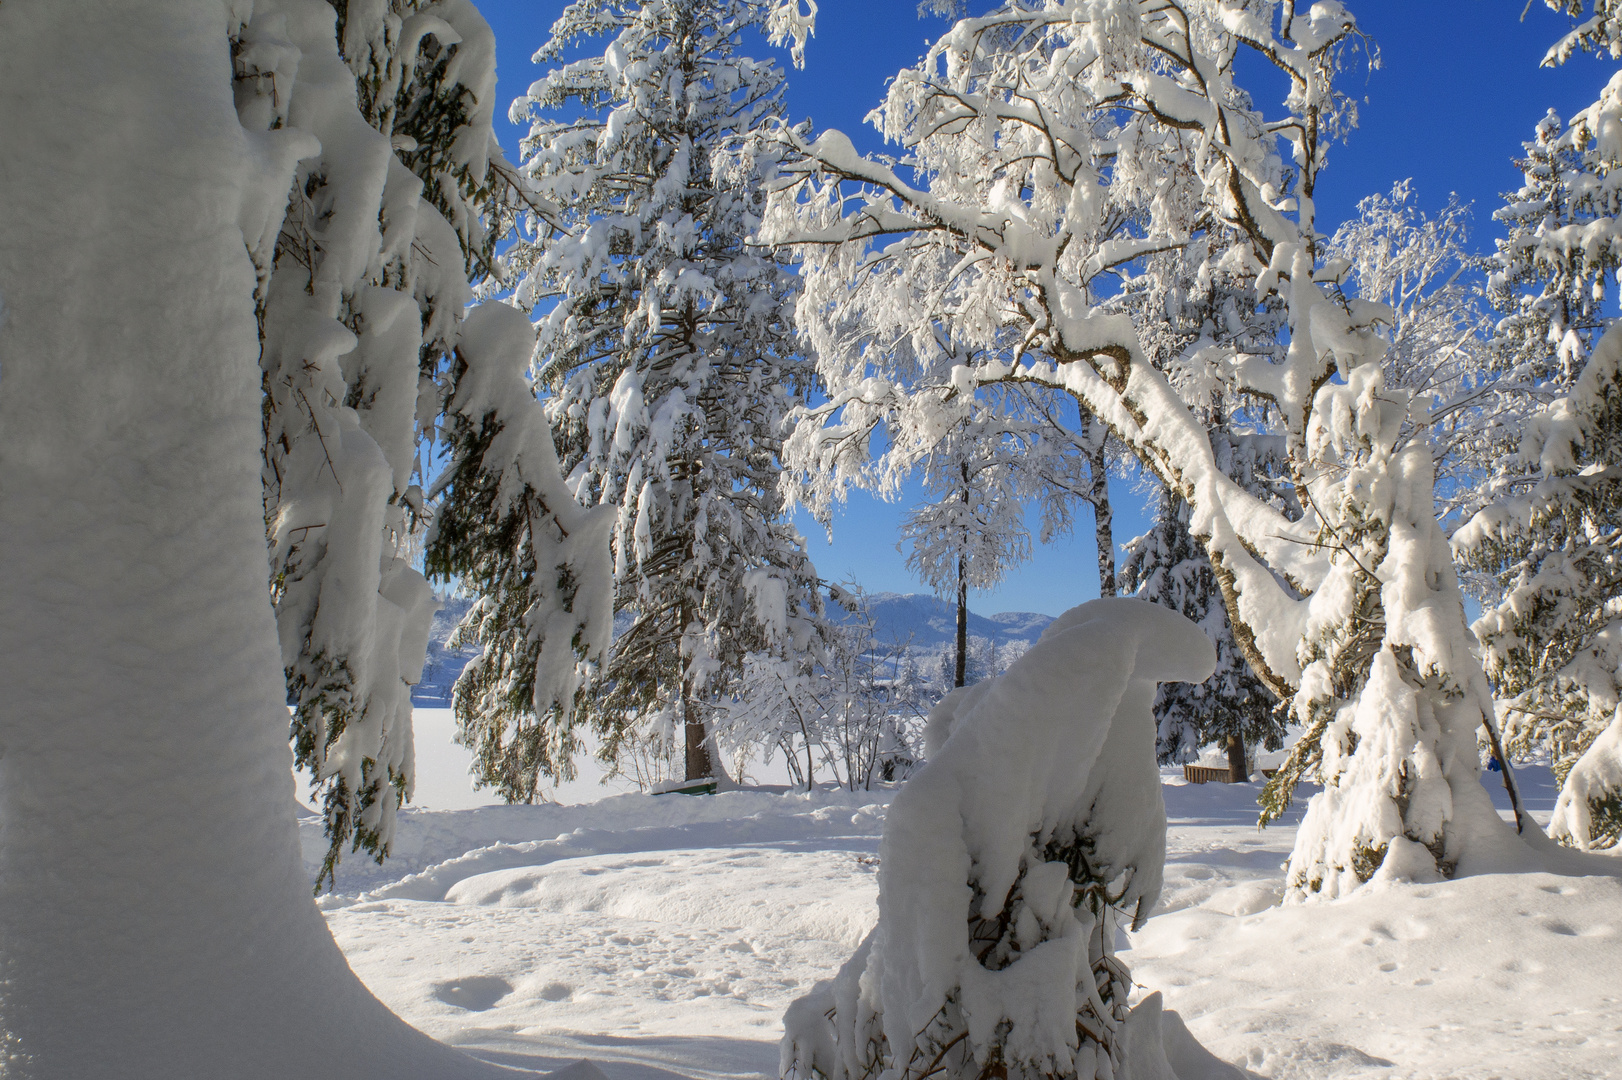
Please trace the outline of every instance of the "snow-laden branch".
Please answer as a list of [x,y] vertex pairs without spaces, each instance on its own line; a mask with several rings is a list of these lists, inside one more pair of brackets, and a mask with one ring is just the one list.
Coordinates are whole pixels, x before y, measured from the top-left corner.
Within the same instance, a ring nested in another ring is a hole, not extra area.
[[[1429,278],[1347,295],[1348,259],[1330,258],[1314,225],[1313,191],[1330,143],[1353,114],[1332,86],[1342,48],[1357,43],[1355,22],[1339,3],[1319,3],[1305,16],[1277,3],[1278,33],[1216,1],[1018,0],[981,19],[963,20],[893,84],[873,121],[906,155],[897,162],[861,158],[842,135],[778,131],[786,155],[764,219],[764,236],[799,252],[805,284],[797,310],[830,396],[787,444],[807,501],[821,512],[854,480],[888,483],[886,465],[867,462],[868,436],[882,426],[891,439],[890,465],[924,454],[992,386],[1015,382],[1068,393],[1189,507],[1189,529],[1208,553],[1241,653],[1308,731],[1268,794],[1267,814],[1281,812],[1298,777],[1317,774],[1329,787],[1292,861],[1291,884],[1303,893],[1340,894],[1367,879],[1399,840],[1428,852],[1438,872],[1451,872],[1492,814],[1476,781],[1475,731],[1492,720],[1491,694],[1474,658],[1452,561],[1436,520],[1431,447],[1414,440],[1425,412],[1386,355]],[[1286,474],[1253,492],[1222,469],[1208,430],[1216,393],[1234,413],[1280,438]],[[1172,314],[1176,293],[1192,288],[1224,295],[1221,331],[1202,332],[1205,344],[1163,372],[1142,344],[1145,327]],[[1284,70],[1290,87],[1281,116],[1267,117],[1234,79],[1241,50]],[[1452,808],[1432,814],[1420,790],[1439,762]],[[1119,294],[1110,269],[1143,277]]]

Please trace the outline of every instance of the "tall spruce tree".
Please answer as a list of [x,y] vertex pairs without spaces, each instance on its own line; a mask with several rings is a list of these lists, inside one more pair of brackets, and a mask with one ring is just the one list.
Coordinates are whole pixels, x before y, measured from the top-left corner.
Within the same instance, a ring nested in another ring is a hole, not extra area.
[[[782,258],[751,243],[774,164],[766,144],[750,137],[783,116],[783,75],[775,64],[737,55],[740,34],[754,28],[801,48],[810,27],[794,8],[759,0],[583,0],[566,7],[535,59],[556,61],[591,38],[608,39],[603,52],[552,69],[514,108],[514,117],[531,119],[522,170],[537,197],[558,210],[543,232],[539,224],[507,254],[520,305],[539,314],[538,372],[563,469],[578,502],[614,508],[615,610],[632,616],[579,715],[601,734],[601,754],[613,761],[626,739],[659,732],[682,739],[687,779],[710,777],[715,770],[705,719],[714,699],[740,674],[747,654],[785,654],[803,646],[822,618],[816,576],[778,496],[780,426],[786,413],[812,386],[811,366],[797,354],[790,316],[798,281]],[[478,743],[491,718],[471,708],[460,715],[463,739]]]
[[[1452,538],[1459,556],[1485,575],[1491,603],[1475,627],[1501,701],[1506,736],[1512,751],[1548,750],[1564,790],[1550,832],[1580,847],[1613,845],[1622,833],[1622,742],[1601,735],[1622,722],[1616,711],[1622,694],[1622,339],[1606,313],[1609,281],[1622,263],[1614,228],[1622,214],[1622,171],[1616,146],[1603,133],[1622,119],[1622,78],[1614,76],[1597,101],[1563,126],[1553,111],[1540,123],[1519,162],[1526,182],[1495,216],[1508,227],[1490,275],[1490,296],[1502,317],[1492,339],[1505,420],[1497,429],[1499,454],[1488,485],[1495,498]],[[1550,54],[1561,60],[1578,41],[1570,38]],[[1614,36],[1588,43],[1609,48]]]

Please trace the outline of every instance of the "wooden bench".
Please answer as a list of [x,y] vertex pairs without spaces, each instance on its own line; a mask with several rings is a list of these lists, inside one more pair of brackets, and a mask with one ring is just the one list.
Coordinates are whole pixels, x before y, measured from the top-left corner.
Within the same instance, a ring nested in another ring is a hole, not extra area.
[[[1214,767],[1191,764],[1185,764],[1183,768],[1185,779],[1189,782],[1195,784],[1202,784],[1210,782],[1230,782],[1231,771],[1228,766]],[[1276,773],[1278,769],[1262,769],[1261,772],[1264,777],[1270,778]]]

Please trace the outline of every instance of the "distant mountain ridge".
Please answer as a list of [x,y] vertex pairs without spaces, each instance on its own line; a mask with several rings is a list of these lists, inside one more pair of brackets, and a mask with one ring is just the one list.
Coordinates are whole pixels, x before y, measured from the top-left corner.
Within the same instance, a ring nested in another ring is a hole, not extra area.
[[[928,651],[937,647],[955,643],[956,625],[956,605],[931,594],[867,593],[867,601],[879,640],[884,643],[909,640],[913,647]],[[989,640],[1000,646],[1016,642],[1033,645],[1055,617],[1045,614],[1026,612],[1003,612],[984,617],[970,609],[967,630],[970,636]]]
[[[955,605],[934,595],[880,592],[866,594],[879,644],[905,643],[918,652],[932,653],[955,643]],[[412,691],[413,704],[424,707],[448,707],[451,702],[451,689],[469,659],[476,655],[477,649],[450,650],[445,643],[472,603],[468,598],[454,597],[443,599],[441,609],[435,614],[423,679]],[[986,616],[969,611],[968,635],[989,640],[1000,647],[1014,643],[1033,644],[1055,617],[1032,612],[1004,612]],[[616,633],[625,628],[616,624]]]

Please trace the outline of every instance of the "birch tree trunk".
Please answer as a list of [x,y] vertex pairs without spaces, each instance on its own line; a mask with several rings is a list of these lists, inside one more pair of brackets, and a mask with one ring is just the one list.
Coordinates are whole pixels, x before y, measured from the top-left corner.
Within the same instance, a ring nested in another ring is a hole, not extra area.
[[1113,513],[1109,495],[1107,459],[1105,453],[1107,430],[1104,424],[1083,412],[1085,435],[1089,439],[1087,457],[1091,480],[1087,500],[1094,510],[1095,520],[1095,544],[1099,578],[1099,596],[1105,598],[1117,596],[1118,590],[1112,524]]

